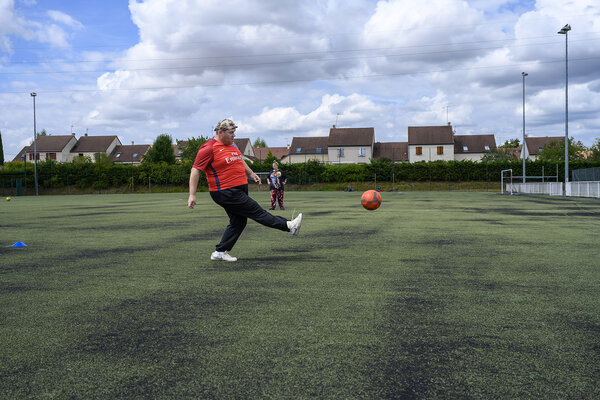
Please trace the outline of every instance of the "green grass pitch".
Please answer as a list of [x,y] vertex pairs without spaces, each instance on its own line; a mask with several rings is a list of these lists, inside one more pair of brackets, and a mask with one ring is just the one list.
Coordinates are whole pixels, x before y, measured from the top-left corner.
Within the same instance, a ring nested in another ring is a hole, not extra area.
[[[198,193],[198,208],[189,211],[185,194],[58,196],[16,197],[0,205],[0,398],[5,399],[385,399],[600,398],[600,205],[599,200],[540,196],[502,196],[496,193],[437,192],[383,193],[383,204],[376,212],[362,209],[358,192],[287,192],[286,210],[273,212],[291,219],[294,210],[306,215],[299,237],[263,227],[251,220],[232,254],[240,259],[234,263],[210,261],[210,256],[227,222],[224,211],[211,201],[207,193]],[[251,193],[265,208],[269,205],[268,192]],[[9,247],[20,240],[28,247]]]

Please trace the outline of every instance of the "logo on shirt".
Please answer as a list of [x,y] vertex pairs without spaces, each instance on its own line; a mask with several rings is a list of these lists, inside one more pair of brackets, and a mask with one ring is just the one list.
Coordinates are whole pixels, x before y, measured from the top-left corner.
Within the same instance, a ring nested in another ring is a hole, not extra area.
[[233,157],[226,157],[225,160],[227,164],[233,163],[234,162],[238,160],[242,160],[242,155],[239,154],[235,152],[233,152],[231,153]]

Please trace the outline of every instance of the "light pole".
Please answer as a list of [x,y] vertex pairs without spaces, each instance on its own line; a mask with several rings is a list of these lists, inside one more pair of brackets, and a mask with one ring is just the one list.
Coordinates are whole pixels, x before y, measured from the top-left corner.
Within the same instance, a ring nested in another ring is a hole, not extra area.
[[33,99],[34,124],[34,173],[35,189],[35,193],[37,197],[38,195],[38,187],[37,166],[37,148],[36,144],[37,140],[36,125],[36,116],[35,97],[38,95],[34,92],[30,93],[30,94]]
[[566,185],[569,180],[569,160],[568,149],[569,145],[568,138],[568,33],[571,29],[571,25],[567,24],[557,33],[565,35],[565,191],[566,189]]
[[526,138],[525,131],[525,77],[529,75],[528,74],[522,71],[523,89],[523,139],[521,155],[523,166],[523,170],[522,183],[526,183],[526,163],[524,151],[525,147],[525,136]]

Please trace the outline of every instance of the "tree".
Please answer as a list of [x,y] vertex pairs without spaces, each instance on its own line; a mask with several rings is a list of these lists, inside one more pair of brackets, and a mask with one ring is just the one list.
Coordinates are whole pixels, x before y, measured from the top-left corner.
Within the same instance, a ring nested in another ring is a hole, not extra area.
[[[211,138],[208,137],[200,136],[197,138],[192,137],[187,140],[187,145],[183,148],[182,153],[182,160],[187,160],[194,161],[196,157],[198,151],[201,146]],[[180,145],[181,141],[178,141],[177,144]]]
[[600,161],[600,138],[596,138],[594,143],[590,148],[591,152],[592,152],[589,158],[587,158],[591,161]]
[[253,146],[253,147],[258,148],[264,148],[268,147],[264,139],[262,139],[259,137],[254,141]]
[[[564,139],[563,140],[549,143],[544,146],[538,156],[538,160],[552,162],[564,161],[565,152]],[[584,159],[584,152],[587,150],[580,140],[576,142],[572,137],[569,140],[569,144],[568,153],[570,161]]]
[[166,134],[160,134],[157,138],[152,146],[145,155],[143,159],[143,163],[154,163],[165,162],[168,164],[175,164],[176,160],[172,144],[172,139],[170,135]]
[[0,166],[3,166],[4,164],[4,159],[3,146],[1,132],[0,133]]
[[503,144],[498,147],[502,148],[519,148],[521,145],[520,140],[517,138],[513,139],[507,140]]
[[38,137],[43,136],[47,136],[47,133],[45,129],[41,129],[43,130],[41,132],[37,132],[37,135]]
[[499,148],[486,151],[481,160],[483,162],[506,161],[517,161],[518,159],[516,152],[512,151],[514,147],[499,147]]

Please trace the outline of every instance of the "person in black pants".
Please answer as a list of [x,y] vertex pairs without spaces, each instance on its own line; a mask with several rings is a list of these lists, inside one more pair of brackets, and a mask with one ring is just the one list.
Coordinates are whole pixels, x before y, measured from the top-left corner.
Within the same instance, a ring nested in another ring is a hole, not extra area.
[[188,206],[192,210],[196,204],[196,192],[201,171],[205,172],[209,186],[209,190],[212,200],[225,209],[230,221],[220,241],[215,250],[211,255],[211,260],[237,261],[237,259],[228,253],[234,246],[246,226],[248,217],[265,226],[289,232],[293,235],[298,235],[302,221],[302,212],[291,221],[279,216],[275,216],[267,212],[254,200],[248,196],[248,175],[255,183],[262,184],[259,176],[255,174],[245,162],[241,153],[233,141],[237,127],[229,118],[219,122],[215,130],[216,134],[213,138],[200,147],[190,174]]

